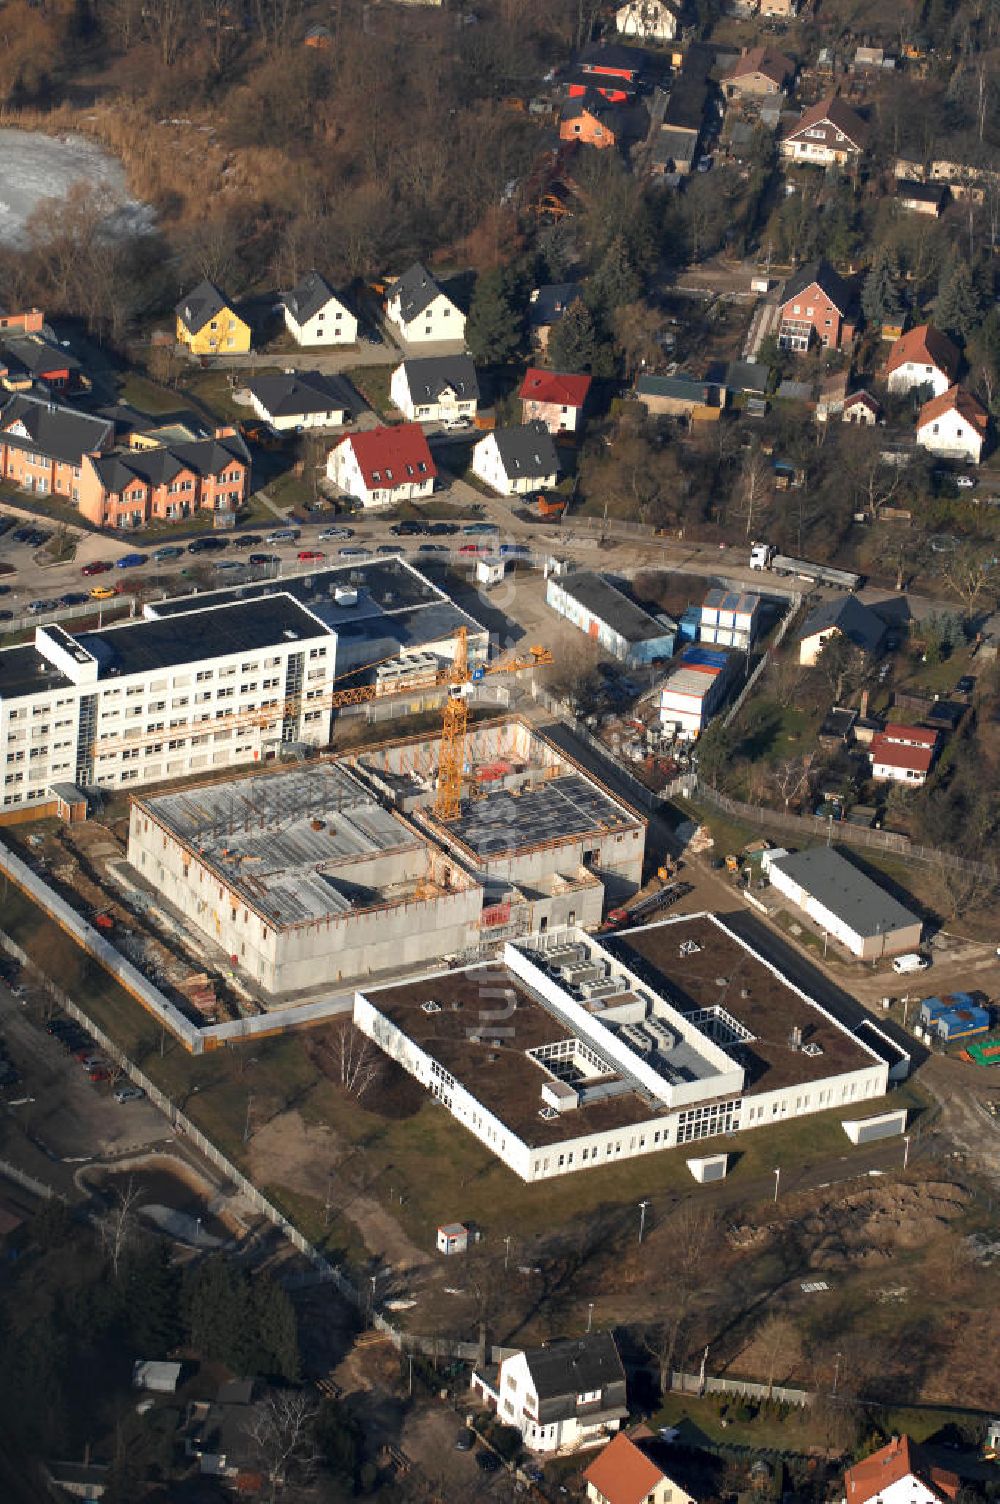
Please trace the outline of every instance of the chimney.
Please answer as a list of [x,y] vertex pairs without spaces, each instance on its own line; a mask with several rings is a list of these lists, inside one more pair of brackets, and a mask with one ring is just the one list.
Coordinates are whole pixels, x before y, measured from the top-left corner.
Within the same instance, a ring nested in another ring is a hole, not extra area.
[[861,691],[860,702],[860,717],[863,719],[867,717],[869,697],[869,690],[865,689]]
[[221,440],[235,435],[236,431],[232,425],[224,425],[215,428],[213,437],[217,440]]

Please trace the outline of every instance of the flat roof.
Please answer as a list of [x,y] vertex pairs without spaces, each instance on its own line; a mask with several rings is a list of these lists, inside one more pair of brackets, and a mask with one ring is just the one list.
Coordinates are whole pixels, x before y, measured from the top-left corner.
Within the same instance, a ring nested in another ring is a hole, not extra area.
[[664,624],[640,607],[604,576],[593,571],[578,571],[559,579],[558,584],[566,593],[629,642],[649,641],[672,636],[675,630],[674,626]]
[[[803,1084],[876,1064],[872,1055],[852,1033],[837,1024],[819,1005],[809,1000],[746,945],[714,915],[703,914],[670,919],[638,929],[622,931],[602,939],[608,949],[684,1015],[719,1005],[754,1036],[751,1042],[725,1048],[746,1068],[745,1094]],[[789,1045],[793,1030],[800,1029],[802,1044],[819,1046],[819,1053],[806,1053]]]
[[[373,1005],[423,1051],[460,1081],[477,1100],[532,1148],[642,1122],[667,1110],[628,1090],[581,1106],[548,1122],[540,1116],[542,1087],[553,1078],[524,1052],[571,1037],[572,1030],[536,1001],[508,967],[494,962],[481,967],[439,974],[382,989],[362,989]],[[423,1003],[438,1003],[440,1011],[423,1012]],[[499,1007],[503,1008],[502,1026],[496,1023]]]
[[552,842],[574,840],[591,832],[597,834],[643,823],[641,818],[585,776],[573,772],[562,777],[548,778],[516,795],[503,789],[463,803],[459,819],[442,823],[451,836],[484,861],[502,854]]
[[404,819],[379,805],[346,769],[332,762],[316,762],[300,768],[201,785],[170,794],[135,800],[135,807],[197,855],[197,860],[215,873],[249,907],[279,928],[340,916],[396,897],[390,888],[371,888],[350,880],[352,867],[376,855],[423,847],[426,843]]
[[878,935],[887,935],[920,922],[919,916],[906,908],[881,886],[856,867],[838,851],[826,846],[817,846],[783,856],[770,863],[770,868],[778,868],[859,936],[866,938]]
[[0,650],[0,699],[17,699],[57,689],[72,688],[72,682],[69,677],[42,656],[33,644],[24,644]]
[[[319,615],[328,625],[338,627],[340,623],[447,599],[446,595],[399,556],[325,565],[318,569],[280,579],[241,584],[150,603],[148,612],[162,618],[200,610],[208,606],[253,600],[285,593]],[[358,601],[354,606],[338,605],[335,596],[337,588],[358,590]]]

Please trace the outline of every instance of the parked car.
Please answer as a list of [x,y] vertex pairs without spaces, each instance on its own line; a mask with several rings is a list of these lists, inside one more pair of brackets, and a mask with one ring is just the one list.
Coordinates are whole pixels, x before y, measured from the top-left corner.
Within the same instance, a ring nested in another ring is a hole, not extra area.
[[488,552],[486,545],[477,543],[469,543],[461,546],[458,551],[461,555],[480,555]]
[[265,536],[265,541],[269,544],[285,543],[298,541],[300,537],[300,529],[296,527],[287,527],[273,530]]
[[465,1428],[458,1435],[455,1442],[455,1449],[461,1452],[467,1452],[473,1450],[475,1443],[475,1437],[471,1429]]
[[262,535],[248,534],[241,534],[234,538],[233,545],[236,549],[240,550],[259,547],[264,541]]
[[422,553],[428,553],[449,554],[450,550],[447,545],[430,543],[427,543],[419,545],[418,551]]
[[958,476],[955,482],[956,486],[962,489],[974,489],[977,483],[976,479],[970,476],[962,474]]
[[405,519],[389,527],[390,533],[397,537],[422,535],[427,531],[426,526],[423,522],[411,519]]
[[194,554],[225,550],[228,546],[230,540],[212,535],[196,538],[186,545],[188,554]]
[[164,545],[153,551],[152,558],[155,563],[163,563],[181,557],[184,551],[183,547],[179,545]]
[[378,546],[376,551],[379,555],[388,556],[401,556],[405,551],[402,545],[398,544],[383,544]]
[[433,522],[426,525],[426,531],[429,536],[450,536],[454,535],[459,531],[458,524],[447,522]]
[[366,548],[354,546],[343,547],[339,551],[339,557],[346,559],[367,559],[371,557],[371,551]]
[[281,561],[278,555],[267,553],[251,553],[247,562],[252,566],[257,567],[263,567],[273,565],[279,565]]
[[237,572],[245,570],[247,566],[242,561],[232,560],[221,560],[215,562],[212,567],[218,573],[226,573]]
[[477,1466],[485,1473],[492,1473],[498,1471],[501,1465],[499,1459],[495,1453],[484,1448],[479,1450],[476,1455]]
[[969,695],[973,692],[976,682],[976,677],[969,675],[963,675],[958,681],[955,688],[955,693],[963,695]]
[[143,1099],[146,1095],[143,1089],[131,1084],[116,1088],[114,1092],[114,1098],[117,1103],[122,1104],[132,1101]]
[[86,603],[89,598],[87,592],[68,592],[59,598],[58,605],[67,608],[72,607]]
[[323,542],[327,541],[342,540],[349,539],[354,536],[354,528],[343,526],[331,526],[320,531],[317,536],[317,541]]
[[496,533],[498,530],[495,524],[480,522],[469,524],[462,526],[462,533],[467,536],[471,536]]
[[110,562],[101,560],[95,560],[83,566],[81,572],[84,577],[89,577],[101,574],[113,568]]
[[121,570],[133,569],[142,567],[148,561],[148,555],[138,552],[131,552],[118,558],[115,567]]
[[88,1078],[91,1083],[98,1084],[110,1080],[110,1072],[106,1065],[97,1065],[88,1072]]
[[0,611],[0,621],[11,621],[14,617],[13,611],[5,609]]
[[101,601],[113,598],[119,593],[118,586],[102,585],[91,588],[89,596],[93,599]]
[[26,609],[28,614],[34,615],[46,613],[57,608],[57,602],[50,599],[36,599],[29,602]]
[[326,554],[322,550],[312,549],[304,549],[298,551],[297,558],[299,562],[319,562],[325,560]]
[[503,557],[529,557],[531,551],[528,545],[524,544],[515,544],[508,543],[500,545],[499,554]]

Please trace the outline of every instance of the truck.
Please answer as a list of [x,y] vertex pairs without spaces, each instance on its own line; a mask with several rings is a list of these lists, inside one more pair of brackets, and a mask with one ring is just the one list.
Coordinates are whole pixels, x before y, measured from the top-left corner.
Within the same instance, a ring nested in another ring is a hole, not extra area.
[[753,570],[769,571],[781,575],[792,575],[821,584],[830,585],[843,590],[855,590],[862,582],[862,575],[818,563],[780,554],[773,545],[765,542],[752,543],[749,566]]

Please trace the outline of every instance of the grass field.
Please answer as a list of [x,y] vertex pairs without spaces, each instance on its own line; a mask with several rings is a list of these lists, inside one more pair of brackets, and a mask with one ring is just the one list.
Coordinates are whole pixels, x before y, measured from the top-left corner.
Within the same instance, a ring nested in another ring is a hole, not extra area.
[[343,374],[371,407],[381,416],[390,416],[396,421],[402,421],[403,416],[393,405],[390,398],[390,382],[394,366],[390,365],[365,365],[347,369]]

